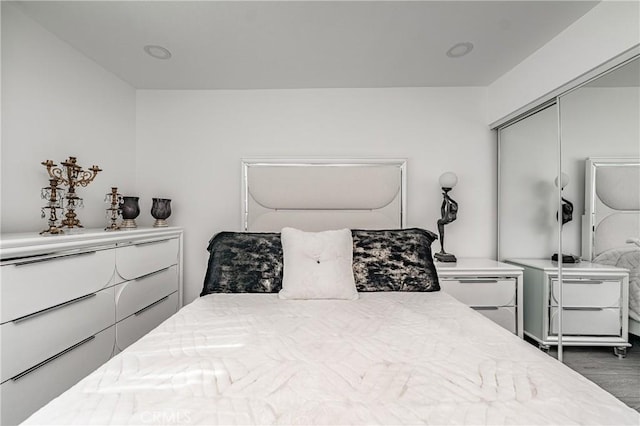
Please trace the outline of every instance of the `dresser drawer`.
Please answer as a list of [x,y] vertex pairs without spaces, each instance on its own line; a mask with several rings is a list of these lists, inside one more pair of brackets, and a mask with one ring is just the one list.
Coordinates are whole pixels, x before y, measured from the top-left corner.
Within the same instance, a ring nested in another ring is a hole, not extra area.
[[[621,296],[621,284],[619,280],[609,280],[582,278],[565,278],[563,281],[563,306],[570,307],[600,307],[605,308],[612,307],[619,308]],[[552,279],[551,306],[558,306],[559,292],[560,287],[558,279]]]
[[491,308],[485,307],[478,307],[473,309],[474,310],[506,329],[515,334],[517,330],[516,324],[517,322],[516,311],[516,307],[495,307]]
[[469,306],[474,307],[489,307],[512,306],[516,305],[516,279],[472,278],[440,278],[440,285],[442,290]]
[[1,425],[13,425],[21,422],[45,404],[69,388],[109,359],[113,351],[115,325],[78,343],[45,364],[23,376],[6,381],[0,385],[1,417]]
[[8,322],[0,326],[2,363],[1,364],[1,381],[4,381],[24,371],[87,337],[99,332],[114,324],[114,288],[110,287],[95,293],[90,294],[73,302],[18,321]]
[[178,293],[175,292],[170,295],[162,298],[116,324],[116,346],[119,351],[123,350],[146,334],[172,315],[177,311],[178,303]]
[[1,268],[2,293],[1,302],[1,324],[100,290],[109,284],[114,274],[114,249],[108,249],[47,257],[33,258],[27,258],[3,264]]
[[131,280],[147,274],[155,272],[177,264],[178,261],[179,241],[176,237],[171,239],[151,240],[120,247],[116,248],[116,269],[119,276],[124,280]]
[[[604,336],[621,336],[621,323],[620,310],[613,308],[605,308],[603,309],[563,309],[562,321],[563,335]],[[550,308],[550,333],[554,335],[558,334],[558,308]]]
[[118,285],[115,293],[116,301],[116,321],[120,321],[152,303],[178,290],[178,283],[177,266],[173,266],[159,271]]

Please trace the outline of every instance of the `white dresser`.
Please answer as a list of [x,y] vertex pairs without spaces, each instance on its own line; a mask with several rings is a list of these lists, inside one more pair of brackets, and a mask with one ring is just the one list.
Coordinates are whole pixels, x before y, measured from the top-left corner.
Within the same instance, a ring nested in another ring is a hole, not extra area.
[[476,258],[461,258],[455,263],[434,262],[438,273],[441,289],[518,336],[523,338],[522,303],[522,268],[520,267],[488,259]]
[[182,304],[182,230],[178,228],[148,228],[113,232],[98,230],[84,230],[80,233],[60,236],[41,236],[37,234],[3,234],[0,243],[1,269],[0,330],[1,348],[0,421],[2,425],[17,424],[173,314]]
[[[587,262],[574,264],[563,264],[562,307],[562,345],[599,346],[613,346],[616,354],[621,357],[625,356],[628,344],[628,273],[625,269]],[[558,345],[560,287],[559,283],[558,264],[547,259],[511,259],[507,262],[524,268],[524,330],[526,335],[537,341],[541,349],[548,350],[549,345]]]

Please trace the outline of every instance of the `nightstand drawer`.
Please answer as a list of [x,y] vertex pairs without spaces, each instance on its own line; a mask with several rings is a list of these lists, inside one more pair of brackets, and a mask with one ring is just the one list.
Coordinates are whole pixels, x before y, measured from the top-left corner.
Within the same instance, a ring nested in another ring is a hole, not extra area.
[[176,237],[172,239],[166,239],[146,241],[126,246],[116,248],[116,269],[119,276],[124,280],[132,280],[140,277],[166,268],[178,263],[179,241]]
[[441,278],[440,283],[442,290],[471,307],[489,307],[516,306],[516,280],[511,278],[464,278]]
[[517,330],[516,324],[517,320],[515,307],[475,307],[474,310],[493,321],[504,328],[515,334]]
[[[610,308],[620,308],[621,284],[619,280],[603,279],[577,278],[565,278],[563,281],[563,306],[568,307],[587,307]],[[558,306],[559,292],[559,283],[557,279],[552,279],[551,306]]]
[[[621,336],[621,323],[620,310],[615,308],[593,309],[565,309],[563,309],[562,323],[563,335],[568,335],[609,336]],[[550,308],[550,333],[554,335],[558,334],[558,308]]]

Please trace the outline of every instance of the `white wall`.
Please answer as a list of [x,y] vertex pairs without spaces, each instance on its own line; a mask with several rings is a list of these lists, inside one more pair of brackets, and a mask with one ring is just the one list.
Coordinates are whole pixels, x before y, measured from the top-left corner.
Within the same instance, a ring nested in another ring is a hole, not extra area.
[[494,122],[534,101],[544,95],[558,88],[631,48],[640,44],[640,1],[605,0],[598,5],[536,52],[494,82],[489,87],[489,123]]
[[[207,260],[206,244],[215,231],[240,229],[241,182],[240,161],[245,157],[305,158],[316,157],[408,158],[408,226],[424,227],[435,231],[442,198],[437,184],[440,173],[451,169],[459,175],[459,184],[450,195],[461,204],[458,220],[447,227],[447,250],[461,257],[494,257],[496,248],[496,151],[495,136],[486,126],[486,88],[407,88],[403,89],[348,89],[233,91],[137,91],[137,182],[143,213],[139,222],[150,224],[152,219],[148,213],[152,196],[172,198],[173,215],[168,221],[185,229],[185,302],[195,299],[201,288]],[[437,241],[433,249],[440,250]]]
[[40,199],[40,189],[48,184],[46,169],[39,163],[50,158],[58,164],[70,156],[76,156],[80,165],[86,169],[95,163],[104,170],[89,187],[78,189],[78,195],[84,198],[86,208],[78,211],[81,222],[88,227],[105,227],[104,196],[112,185],[135,192],[135,90],[54,36],[9,4],[2,2],[2,142],[1,150],[2,232],[40,231],[46,228],[46,220],[40,218],[40,209],[44,201]]

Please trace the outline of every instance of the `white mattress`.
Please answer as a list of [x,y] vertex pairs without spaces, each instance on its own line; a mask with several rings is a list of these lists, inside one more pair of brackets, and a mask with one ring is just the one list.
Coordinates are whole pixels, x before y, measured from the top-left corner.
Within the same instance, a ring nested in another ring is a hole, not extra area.
[[27,424],[374,424],[640,424],[640,415],[591,382],[442,292],[434,293],[363,293],[357,301],[302,301],[280,300],[272,294],[218,294],[198,299],[28,419]]
[[640,321],[640,247],[634,244],[629,245],[607,250],[597,256],[592,262],[599,263],[625,268],[629,270],[629,316],[635,320]]

